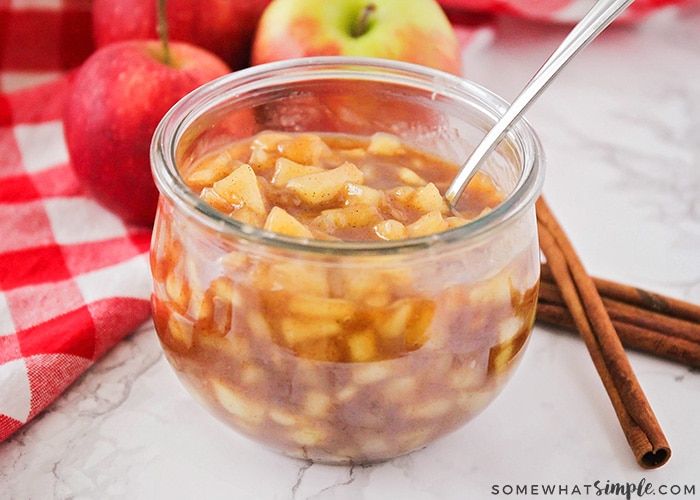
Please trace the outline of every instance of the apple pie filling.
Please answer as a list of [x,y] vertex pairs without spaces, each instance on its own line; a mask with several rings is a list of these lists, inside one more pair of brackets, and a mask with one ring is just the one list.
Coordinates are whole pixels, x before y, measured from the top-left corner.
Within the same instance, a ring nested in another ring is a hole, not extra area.
[[[371,462],[407,453],[454,429],[481,410],[497,393],[527,340],[534,318],[538,265],[537,246],[533,235],[494,258],[488,246],[414,258],[400,255],[351,257],[343,255],[300,256],[282,250],[256,249],[242,242],[230,243],[200,229],[194,230],[191,221],[173,216],[175,207],[162,200],[150,258],[155,281],[154,321],[165,352],[183,380],[218,416],[246,434],[294,456],[332,462]],[[455,173],[456,165],[403,144],[397,137],[379,132],[371,137],[263,132],[248,140],[232,143],[180,168],[184,181],[202,200],[224,214],[245,224],[291,237],[321,240],[358,241],[398,240],[439,233],[464,224],[497,206],[504,197],[490,177],[480,173],[470,185],[455,214],[441,196]]]

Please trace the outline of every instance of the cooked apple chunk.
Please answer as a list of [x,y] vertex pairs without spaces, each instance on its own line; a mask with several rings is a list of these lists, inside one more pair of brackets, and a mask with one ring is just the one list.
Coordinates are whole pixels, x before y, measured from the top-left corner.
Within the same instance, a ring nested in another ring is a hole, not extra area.
[[404,183],[408,185],[415,186],[423,186],[427,184],[427,181],[420,176],[414,171],[408,168],[404,167],[399,167],[398,172],[398,176],[400,180]]
[[380,132],[378,132],[372,135],[368,148],[368,152],[372,154],[389,156],[399,154],[403,152],[401,141],[397,136],[391,134]]
[[298,177],[315,173],[322,172],[322,168],[315,166],[307,165],[303,165],[283,157],[276,160],[274,173],[271,180],[271,183],[276,186],[286,186],[289,180]]
[[363,174],[356,166],[348,162],[346,162],[340,166],[333,169],[294,178],[287,182],[287,188],[298,196],[302,201],[311,205],[319,205],[333,200],[340,192],[344,188],[345,183],[349,182],[361,184],[363,181]]
[[278,207],[273,207],[268,215],[263,228],[269,231],[288,236],[303,238],[312,238],[312,233],[308,228],[283,209]]
[[420,218],[415,222],[406,227],[409,235],[409,236],[414,237],[424,236],[444,231],[448,228],[447,222],[443,219],[442,214],[438,211],[431,211]]
[[376,358],[378,353],[374,333],[367,331],[353,334],[348,338],[348,345],[350,352],[353,361],[365,362]]
[[291,318],[284,318],[281,323],[281,329],[285,340],[288,344],[292,345],[307,341],[324,339],[323,338],[335,336],[342,333],[342,328],[338,321],[317,319],[313,321],[302,320],[289,317]]
[[192,172],[187,176],[186,183],[191,187],[195,189],[201,189],[207,187],[229,175],[240,162],[235,162],[231,157],[228,151],[224,150],[207,156],[201,160],[192,168]]
[[344,185],[343,198],[347,205],[365,205],[378,207],[384,199],[384,194],[382,191],[363,185],[362,185],[349,182]]
[[211,384],[213,391],[222,407],[235,416],[251,424],[257,424],[261,422],[265,415],[266,411],[262,405],[246,397],[230,387],[223,381],[219,379],[212,379]]
[[315,226],[329,233],[333,234],[337,229],[352,228],[360,228],[370,226],[381,220],[381,215],[375,207],[363,205],[353,205],[342,208],[324,210],[314,221]]
[[[230,202],[225,199],[220,195],[212,188],[204,188],[200,194],[200,198],[208,204],[219,211],[227,213],[231,211],[235,208]],[[237,200],[240,207],[241,201]]]
[[433,211],[442,212],[446,206],[442,196],[437,188],[432,182],[422,187],[417,188],[410,202],[412,208],[424,213],[433,212]]
[[382,240],[397,240],[406,238],[407,234],[407,230],[403,223],[396,220],[391,219],[385,220],[379,223],[374,226],[374,231]]
[[260,215],[266,215],[265,204],[258,183],[255,173],[251,167],[246,164],[242,164],[228,176],[214,183],[213,187],[217,194],[234,205],[241,202],[251,210]]
[[290,312],[296,315],[300,315],[309,318],[324,318],[339,321],[346,321],[350,320],[355,312],[356,308],[355,304],[351,301],[340,298],[327,298],[304,294],[295,294],[290,300],[288,305]]
[[331,150],[319,136],[311,134],[301,134],[290,140],[279,142],[278,149],[283,156],[295,162],[307,165],[317,165],[323,157],[331,154]]

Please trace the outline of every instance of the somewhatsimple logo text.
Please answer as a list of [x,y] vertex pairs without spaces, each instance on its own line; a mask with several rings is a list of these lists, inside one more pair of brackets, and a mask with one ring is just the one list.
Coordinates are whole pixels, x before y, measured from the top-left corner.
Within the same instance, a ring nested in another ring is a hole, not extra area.
[[630,482],[596,481],[592,483],[582,484],[557,484],[553,483],[527,484],[491,484],[491,496],[555,496],[559,497],[566,496],[593,496],[632,499],[655,495],[664,496],[687,497],[696,495],[696,484],[661,484],[657,486],[643,478],[636,483]]

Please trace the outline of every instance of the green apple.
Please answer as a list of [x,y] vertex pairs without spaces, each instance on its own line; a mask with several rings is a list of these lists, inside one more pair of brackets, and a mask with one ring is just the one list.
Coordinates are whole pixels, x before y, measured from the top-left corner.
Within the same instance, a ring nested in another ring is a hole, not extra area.
[[446,16],[435,0],[273,0],[261,18],[254,43],[252,61],[256,64],[298,57],[328,55],[362,56],[387,58],[420,64],[457,74],[460,74],[460,51],[456,36]]

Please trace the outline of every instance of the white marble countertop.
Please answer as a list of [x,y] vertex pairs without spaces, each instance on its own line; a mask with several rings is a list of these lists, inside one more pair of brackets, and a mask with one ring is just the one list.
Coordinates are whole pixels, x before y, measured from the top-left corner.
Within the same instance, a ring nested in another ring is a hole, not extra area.
[[[518,373],[493,405],[461,430],[419,452],[377,466],[355,468],[314,465],[282,457],[234,434],[200,408],[180,385],[162,355],[152,328],[144,327],[101,360],[40,417],[0,447],[0,499],[91,498],[167,499],[202,498],[439,499],[492,497],[492,485],[538,484],[585,485],[594,481],[637,482],[644,477],[655,485],[694,484],[700,497],[700,374],[678,365],[635,353],[629,356],[674,450],[672,460],[661,470],[643,471],[636,465],[582,341],[574,336],[538,326]],[[663,17],[636,29],[615,29],[589,48],[570,67],[528,115],[540,134],[549,158],[545,192],[591,272],[700,303],[700,8],[694,7],[678,19]],[[514,33],[515,21],[503,21],[493,46],[465,54],[465,74],[508,98],[513,96],[566,31],[536,24]]]

